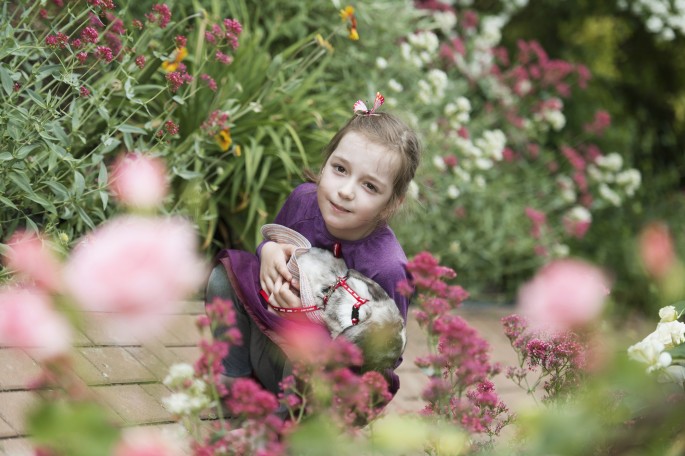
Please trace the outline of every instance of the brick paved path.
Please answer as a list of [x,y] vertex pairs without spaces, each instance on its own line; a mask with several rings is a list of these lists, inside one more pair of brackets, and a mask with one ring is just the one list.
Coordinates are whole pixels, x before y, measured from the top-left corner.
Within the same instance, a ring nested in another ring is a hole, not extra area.
[[[161,382],[170,365],[177,362],[193,363],[200,354],[196,344],[200,337],[194,322],[197,316],[205,311],[201,302],[186,302],[179,314],[159,315],[168,321],[167,328],[154,342],[143,344],[136,340],[116,338],[106,332],[102,324],[107,314],[90,313],[83,331],[76,336],[74,352],[74,370],[103,402],[114,422],[124,426],[150,425],[173,431],[178,426],[161,404],[161,398],[171,393]],[[38,366],[30,356],[23,352],[0,347],[0,453],[13,456],[34,455],[27,440],[23,416],[35,401],[34,395],[25,387],[39,372]],[[416,322],[410,319],[408,330],[409,340],[404,363],[398,370],[402,386],[397,396],[388,407],[388,413],[416,412],[422,408],[420,392],[427,379],[414,365],[415,358],[426,353],[425,337]],[[492,360],[511,365],[515,356],[502,332],[499,319],[511,312],[507,308],[466,306],[458,312],[489,341],[493,349]],[[513,409],[527,399],[501,375],[494,379],[498,392]]]

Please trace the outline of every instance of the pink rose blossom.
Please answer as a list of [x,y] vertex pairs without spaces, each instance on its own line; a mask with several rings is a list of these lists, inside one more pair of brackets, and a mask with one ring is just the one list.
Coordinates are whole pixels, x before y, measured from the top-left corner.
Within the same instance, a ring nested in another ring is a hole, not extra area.
[[111,329],[115,332],[119,330],[135,336],[150,336],[160,328],[153,325],[160,323],[160,314],[174,311],[182,299],[196,291],[205,278],[204,261],[198,256],[196,235],[189,222],[180,218],[147,218],[135,216],[126,216],[109,220],[94,231],[75,248],[65,267],[65,285],[77,303],[86,311],[113,312]]
[[161,159],[140,154],[131,153],[120,156],[113,165],[110,176],[109,187],[115,198],[126,205],[146,208],[160,205],[167,194],[168,188],[165,166]]
[[0,289],[0,345],[30,349],[38,349],[33,354],[42,359],[48,359],[67,353],[71,345],[71,334],[69,324],[65,317],[55,311],[52,307],[49,297],[41,291],[31,289],[11,288]]
[[584,326],[598,317],[602,310],[605,298],[609,292],[609,281],[602,271],[593,265],[579,260],[566,259],[552,262],[540,269],[533,279],[521,287],[518,297],[518,305],[520,310],[534,325],[554,331],[562,331]]
[[639,242],[639,246],[640,256],[645,267],[649,274],[659,279],[664,278],[675,265],[676,261],[676,257],[673,242],[667,225],[655,222],[647,226],[640,235]]
[[181,456],[184,454],[183,447],[179,441],[174,441],[174,438],[159,431],[146,428],[132,428],[124,430],[123,438],[114,449],[113,456]]
[[33,233],[23,232],[17,232],[12,236],[8,242],[9,249],[5,255],[8,268],[17,272],[29,278],[38,286],[48,291],[61,291],[60,266],[54,252],[46,241]]

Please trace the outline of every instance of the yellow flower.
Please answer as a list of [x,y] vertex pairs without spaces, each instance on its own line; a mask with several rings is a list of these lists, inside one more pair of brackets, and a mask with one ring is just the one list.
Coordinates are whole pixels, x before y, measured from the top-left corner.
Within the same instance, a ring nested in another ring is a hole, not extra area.
[[189,54],[185,46],[181,48],[176,48],[176,49],[173,55],[174,57],[173,61],[164,61],[161,66],[164,71],[168,73],[176,71],[178,69],[179,65],[182,61]]
[[355,41],[359,40],[359,35],[357,29],[353,27],[350,27],[349,30],[349,34],[348,36],[350,40],[354,40]]
[[241,147],[240,145],[236,145],[234,149],[234,154],[239,157],[241,156],[241,151],[242,153]]
[[316,36],[316,40],[319,46],[320,46],[326,49],[329,53],[333,53],[334,52],[334,48],[333,47],[328,40],[325,39],[321,34],[317,34]]
[[353,6],[347,5],[344,9],[340,10],[340,16],[343,22],[347,21],[350,18],[354,16],[354,14],[355,10]]
[[230,129],[223,129],[215,136],[215,140],[220,147],[223,152],[227,151],[233,143],[232,137],[231,139]]

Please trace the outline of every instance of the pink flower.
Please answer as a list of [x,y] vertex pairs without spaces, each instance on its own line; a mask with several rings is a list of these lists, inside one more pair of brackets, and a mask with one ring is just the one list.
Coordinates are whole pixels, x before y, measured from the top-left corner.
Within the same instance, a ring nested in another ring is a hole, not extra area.
[[639,246],[640,256],[645,267],[649,274],[659,279],[664,278],[675,265],[676,261],[676,257],[673,243],[667,224],[655,222],[648,225],[641,233],[639,239]]
[[57,291],[61,290],[60,265],[52,249],[46,241],[33,233],[25,232],[16,232],[8,242],[9,249],[5,255],[8,268],[22,274],[32,280],[38,286],[48,291]]
[[105,46],[98,46],[95,53],[96,57],[100,60],[103,60],[108,63],[112,61],[114,57],[112,51],[109,47]]
[[545,228],[546,224],[546,214],[543,212],[534,209],[530,207],[525,207],[525,214],[530,220],[532,224],[531,231],[531,235],[534,239],[538,239],[541,237],[543,228]]
[[205,278],[204,263],[198,254],[196,234],[189,222],[180,218],[146,218],[135,216],[126,216],[109,220],[94,231],[74,249],[65,267],[65,285],[77,303],[87,311],[114,313],[111,327],[113,331],[121,330],[137,336],[152,336],[159,328],[160,314],[173,312],[181,300],[196,291]]
[[78,59],[80,63],[85,63],[86,59],[87,61],[88,56],[87,52],[80,52],[76,54],[76,58]]
[[158,23],[159,27],[163,29],[167,26],[171,19],[171,12],[169,7],[165,4],[155,4],[152,8],[152,12],[146,14],[146,18],[152,23]]
[[99,35],[96,29],[92,27],[85,27],[81,33],[81,37],[84,41],[92,43],[96,43],[99,39]]
[[183,447],[177,440],[176,442],[168,435],[164,435],[159,431],[148,428],[130,428],[124,430],[123,438],[114,449],[113,456],[181,456],[184,454]]
[[218,88],[216,83],[215,81],[210,75],[206,74],[200,74],[200,79],[205,82],[210,89],[211,90],[215,92],[216,92],[217,88]]
[[518,305],[521,311],[534,325],[554,331],[562,331],[586,325],[598,317],[602,310],[604,301],[609,292],[609,281],[602,271],[593,265],[579,260],[566,259],[552,262],[540,269],[533,279],[521,287],[518,297]]
[[170,120],[165,122],[164,127],[165,131],[170,135],[176,135],[179,131],[179,126],[172,121]]
[[127,205],[137,207],[152,207],[160,205],[167,194],[168,186],[165,167],[161,159],[140,154],[126,154],[119,157],[112,167],[109,183],[110,190],[117,199]]
[[186,37],[182,35],[177,35],[174,39],[176,47],[179,48],[181,48],[186,47],[187,41],[187,37]]
[[135,64],[141,69],[143,69],[145,65],[146,61],[145,56],[141,55],[140,55],[135,58]]
[[11,288],[0,289],[0,345],[5,346],[33,349],[38,349],[33,354],[42,359],[48,359],[67,353],[71,345],[71,334],[69,324],[65,317],[55,311],[52,307],[49,297],[41,291],[31,289]]
[[80,96],[84,98],[85,98],[89,97],[91,93],[89,89],[84,86],[81,86],[79,90]]

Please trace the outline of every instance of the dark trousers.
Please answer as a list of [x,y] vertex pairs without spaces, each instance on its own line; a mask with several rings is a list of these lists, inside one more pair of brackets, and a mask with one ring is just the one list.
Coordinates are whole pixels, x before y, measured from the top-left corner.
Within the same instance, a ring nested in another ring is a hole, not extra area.
[[[284,377],[290,374],[290,365],[281,349],[267,336],[262,332],[251,317],[247,313],[242,303],[238,300],[235,292],[227,276],[226,270],[222,264],[218,264],[211,272],[206,289],[205,304],[211,303],[214,298],[218,297],[225,300],[231,300],[234,306],[236,317],[236,325],[242,335],[243,345],[234,345],[230,347],[228,355],[223,359],[224,375],[231,377],[253,377],[267,390],[276,395],[281,392],[279,384]],[[226,327],[218,324],[213,334],[217,339],[225,332]]]

